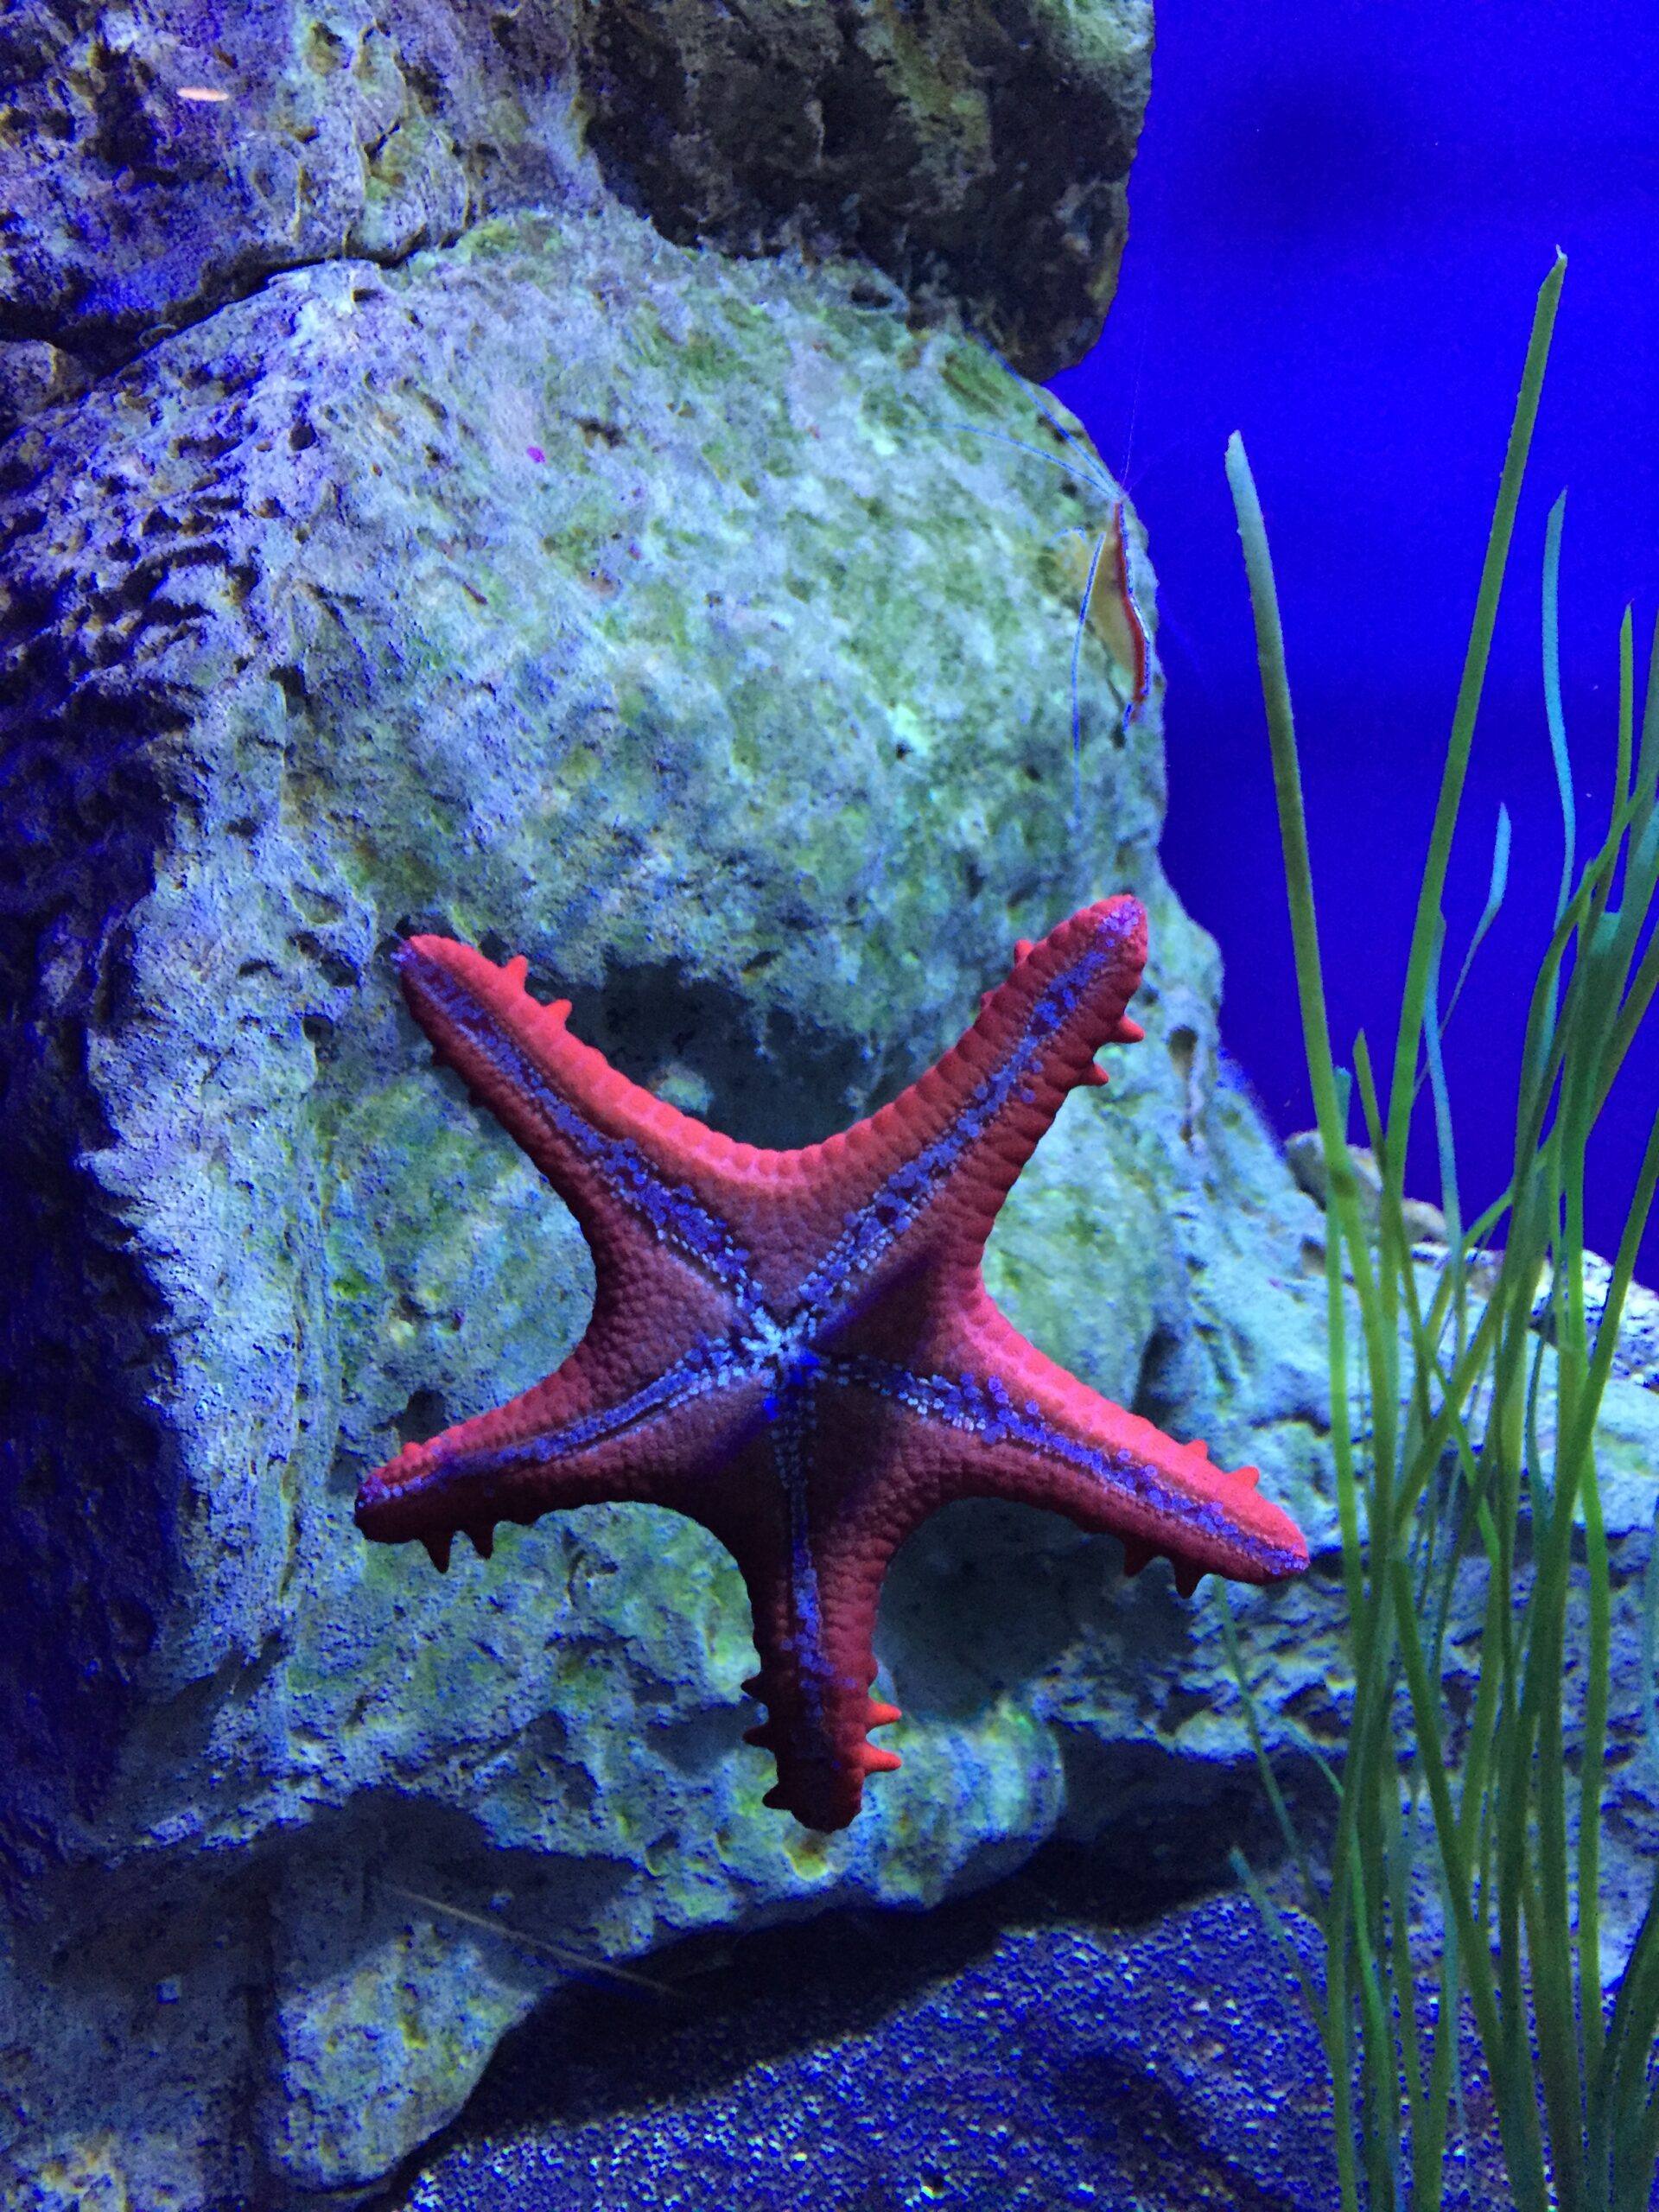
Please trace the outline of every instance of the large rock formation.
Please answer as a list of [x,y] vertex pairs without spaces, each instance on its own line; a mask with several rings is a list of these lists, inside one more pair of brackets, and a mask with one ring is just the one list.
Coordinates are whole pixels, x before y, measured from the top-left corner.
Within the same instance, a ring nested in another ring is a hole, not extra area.
[[[918,1537],[895,1570],[879,1648],[906,1717],[903,1769],[834,1840],[760,1809],[768,1761],[741,1743],[752,1652],[735,1571],[695,1527],[648,1510],[595,1508],[505,1537],[492,1565],[363,1545],[349,1516],[356,1478],[397,1445],[534,1380],[581,1332],[591,1276],[579,1234],[508,1141],[430,1068],[385,958],[398,929],[452,929],[575,996],[574,1027],[681,1105],[754,1142],[805,1143],[892,1094],[960,1030],[1012,951],[1090,893],[1133,888],[1153,914],[1146,1042],[1108,1094],[1072,1099],[998,1227],[992,1286],[1025,1330],[1090,1382],[1265,1475],[1321,1554],[1305,1585],[1234,1601],[1269,1708],[1325,1725],[1336,1701],[1316,1209],[1295,1187],[1217,1046],[1217,962],[1161,878],[1159,686],[1126,732],[1099,645],[1085,649],[1084,808],[1071,806],[1069,585],[1052,541],[1103,519],[1102,486],[1005,441],[1067,451],[974,330],[1040,370],[1084,350],[1109,295],[1147,60],[1145,7],[1028,0],[1025,8],[447,8],[414,0],[376,13],[28,7],[4,26],[14,93],[0,473],[5,1128],[1,1832],[10,1916],[0,1926],[0,2179],[24,2205],[352,2202],[461,2103],[499,2037],[578,1956],[636,1958],[673,1935],[849,1900],[916,1904],[989,1878],[1060,1830],[1214,1874],[1249,1758],[1211,1601],[1179,1604],[1162,1566],[1125,1585],[1117,1548],[1033,1515],[957,1507]],[[507,1949],[467,1916],[503,1915],[546,1955]]]

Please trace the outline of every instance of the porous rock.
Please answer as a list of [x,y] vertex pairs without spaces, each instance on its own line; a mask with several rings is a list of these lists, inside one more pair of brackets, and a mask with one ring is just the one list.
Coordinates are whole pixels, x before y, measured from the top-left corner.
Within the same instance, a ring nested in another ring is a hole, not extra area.
[[1082,357],[1098,335],[1115,285],[1127,226],[1126,184],[1148,91],[1153,16],[1147,0],[960,0],[954,6],[833,5],[803,9],[796,0],[750,0],[743,7],[712,9],[695,0],[613,0],[590,11],[581,65],[593,144],[613,188],[645,209],[667,237],[752,253],[785,240],[860,255],[900,283],[916,302],[956,306],[1027,373],[1041,378]]
[[[1159,1567],[1126,1592],[1117,1549],[1030,1516],[946,1515],[900,1560],[881,1648],[909,1712],[905,1762],[845,1835],[823,1839],[760,1807],[769,1763],[741,1741],[753,1647],[735,1570],[691,1524],[640,1508],[559,1516],[438,1579],[419,1550],[365,1546],[349,1519],[355,1480],[406,1435],[483,1408],[551,1368],[580,1333],[591,1276],[570,1217],[429,1058],[391,985],[393,931],[422,925],[531,957],[532,982],[630,1071],[753,1141],[809,1142],[891,1094],[952,1039],[1013,950],[1090,893],[1134,888],[1154,918],[1146,1046],[1121,1052],[1116,1090],[1072,1100],[1015,1197],[992,1271],[1014,1313],[1084,1376],[1269,1474],[1319,1541],[1318,1301],[1300,1255],[1310,1211],[1216,1053],[1217,963],[1160,877],[1158,695],[1126,733],[1101,649],[1085,647],[1084,810],[1073,817],[1068,671],[1073,609],[1044,550],[1057,529],[1100,519],[1103,503],[1024,391],[960,334],[923,328],[861,267],[737,260],[667,244],[640,218],[608,205],[493,219],[395,270],[346,259],[283,275],[17,431],[5,450],[8,821],[5,1237],[24,1295],[10,1300],[4,1838],[15,1906],[6,2009],[19,2023],[10,2172],[51,2204],[47,2176],[105,2174],[154,2203],[351,2197],[460,2105],[500,2033],[576,1957],[633,1958],[677,1932],[842,1899],[923,1904],[1014,1863],[1059,1823],[1093,1827],[1111,1810],[1087,1745],[1127,1729],[1141,1747],[1142,1804],[1203,1802],[1244,1757],[1237,1717],[1168,1736],[1192,1619]],[[1288,1291],[1280,1327],[1236,1315],[1225,1285],[1270,1247]],[[507,1910],[531,1948],[503,1951],[491,1916]],[[1007,1624],[982,1643],[988,1586]]]
[[485,216],[600,191],[583,130],[610,187],[677,242],[761,253],[784,245],[866,257],[935,314],[958,308],[1032,374],[1047,374],[1088,349],[1109,304],[1126,229],[1125,184],[1147,96],[1152,31],[1150,0],[1001,0],[914,9],[890,0],[747,0],[741,8],[629,0],[262,0],[226,8],[201,0],[35,0],[0,18],[0,429],[287,270],[341,257],[395,264],[419,248],[446,245]]

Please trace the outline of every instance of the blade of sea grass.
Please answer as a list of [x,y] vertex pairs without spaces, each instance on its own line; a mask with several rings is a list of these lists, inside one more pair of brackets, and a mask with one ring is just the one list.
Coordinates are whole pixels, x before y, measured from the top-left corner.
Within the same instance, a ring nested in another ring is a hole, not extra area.
[[1409,1096],[1414,1086],[1427,978],[1427,953],[1441,907],[1452,838],[1461,803],[1476,718],[1489,659],[1497,608],[1566,266],[1566,257],[1560,253],[1540,289],[1483,568],[1416,910],[1398,1032],[1389,1115],[1390,1159],[1382,1164],[1386,1185],[1392,1176],[1402,1189]]
[[[1363,1315],[1374,1299],[1354,1169],[1344,1141],[1324,994],[1299,765],[1276,595],[1260,505],[1242,442],[1236,434],[1229,442],[1226,464],[1245,553],[1267,712],[1306,1049],[1327,1172],[1327,1266],[1339,1268],[1339,1241],[1347,1246]],[[1349,1869],[1357,1867],[1356,1847],[1365,1747],[1376,1738],[1377,1686],[1375,1673],[1357,1668],[1355,1709],[1333,1855],[1333,1878],[1324,1920],[1326,1950],[1326,2009],[1332,2028],[1333,2080],[1344,2212],[1356,2212],[1357,2200],[1350,2147],[1357,2138],[1352,2111],[1352,2072],[1344,2057],[1352,1992],[1348,1980],[1352,1901]],[[1338,1491],[1344,1532],[1344,1564],[1351,1598],[1360,1597],[1357,1622],[1369,1609],[1360,1590],[1353,1471],[1338,1465]],[[1332,1359],[1332,1394],[1345,1389],[1345,1376]],[[1365,1932],[1362,1923],[1353,1932],[1363,1943]]]
[[1541,609],[1543,678],[1547,724],[1562,817],[1564,854],[1554,917],[1559,919],[1573,885],[1575,857],[1576,819],[1573,781],[1561,704],[1559,658],[1559,576],[1560,543],[1567,494],[1563,490],[1550,510],[1547,524]]

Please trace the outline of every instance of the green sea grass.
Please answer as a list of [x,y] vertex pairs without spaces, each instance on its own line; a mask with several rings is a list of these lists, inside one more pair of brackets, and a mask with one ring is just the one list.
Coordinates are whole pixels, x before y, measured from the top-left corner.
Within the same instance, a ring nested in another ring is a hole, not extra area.
[[[1630,615],[1621,625],[1615,798],[1605,837],[1580,870],[1559,679],[1556,583],[1563,507],[1552,511],[1545,550],[1542,628],[1547,715],[1567,833],[1554,930],[1530,993],[1508,1189],[1465,1224],[1442,1051],[1443,898],[1494,625],[1566,264],[1560,257],[1540,289],[1421,883],[1387,1095],[1363,1033],[1353,1044],[1351,1086],[1331,1046],[1284,643],[1262,511],[1241,440],[1226,454],[1255,613],[1309,1073],[1328,1173],[1326,1252],[1332,1419],[1353,1701],[1340,1767],[1319,1760],[1336,1801],[1327,1866],[1296,1831],[1268,1761],[1229,1616],[1224,1622],[1264,1778],[1324,1947],[1323,1987],[1306,1993],[1332,2073],[1343,2212],[1440,2207],[1463,2123],[1459,2035],[1471,2017],[1490,2079],[1513,2199],[1520,2212],[1647,2212],[1659,2158],[1653,2062],[1659,2023],[1659,1883],[1651,1896],[1610,2011],[1601,1983],[1599,1847],[1608,1722],[1611,1599],[1594,1433],[1640,1240],[1659,1181],[1659,1116],[1649,1135],[1600,1313],[1586,1305],[1584,1217],[1587,1144],[1658,982],[1659,627],[1638,735]],[[1416,1111],[1433,1115],[1449,1244],[1438,1272],[1414,1258],[1404,1192],[1408,1130]],[[1478,1688],[1471,1713],[1454,1713],[1441,1679],[1455,1575],[1484,1570]],[[1346,1141],[1351,1086],[1382,1173],[1382,1204],[1368,1226]],[[1588,1616],[1580,1710],[1563,1700],[1576,1534]],[[1508,880],[1509,823],[1501,815],[1490,893],[1476,939],[1489,927]],[[1644,1671],[1650,1686],[1659,1575],[1649,1567]],[[1439,1891],[1438,1935],[1417,1911],[1425,1880]],[[1275,1932],[1282,1935],[1259,1878],[1236,1860]]]

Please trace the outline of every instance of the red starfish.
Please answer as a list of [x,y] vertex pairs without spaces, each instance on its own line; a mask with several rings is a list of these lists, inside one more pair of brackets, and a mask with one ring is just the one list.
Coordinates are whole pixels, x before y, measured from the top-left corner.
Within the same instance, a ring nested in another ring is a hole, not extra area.
[[1166,1552],[1185,1595],[1205,1570],[1260,1584],[1306,1568],[1306,1544],[1287,1514],[1256,1494],[1255,1469],[1229,1472],[1081,1384],[1020,1337],[994,1306],[981,1278],[982,1253],[1001,1202],[1071,1089],[1103,1081],[1095,1051],[1143,1034],[1124,1014],[1147,957],[1144,911],[1125,896],[1087,907],[1031,945],[955,1048],[879,1114],[819,1145],[783,1153],[734,1142],[634,1085],[567,1030],[568,1001],[544,1006],[527,995],[523,957],[500,969],[463,943],[417,936],[395,956],[408,1002],[437,1051],[493,1112],[572,1209],[593,1251],[598,1287],[587,1334],[556,1373],[507,1405],[405,1448],[361,1484],[357,1525],[378,1541],[423,1540],[441,1570],[458,1529],[487,1557],[498,1520],[529,1524],[546,1511],[601,1501],[653,1501],[692,1516],[728,1547],[745,1576],[761,1668],[750,1684],[770,1715],[748,1738],[775,1754],[779,1783],[765,1800],[823,1831],[845,1827],[859,1810],[865,1774],[899,1765],[866,1735],[899,1714],[869,1698],[878,1596],[888,1560],[925,1517],[960,1496],[996,1496],[1050,1509],[1123,1540],[1128,1572]]

